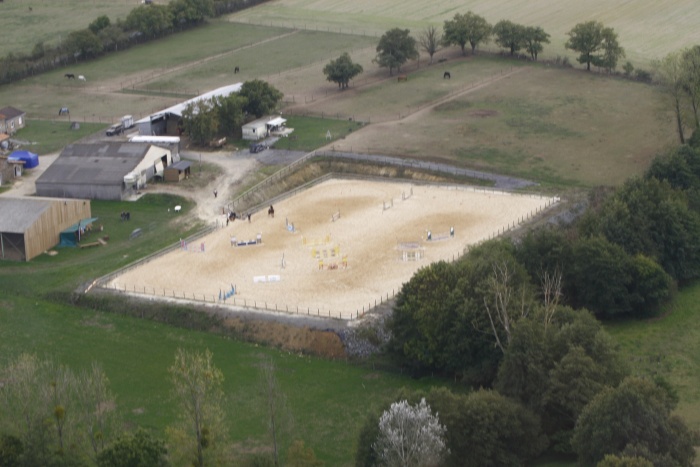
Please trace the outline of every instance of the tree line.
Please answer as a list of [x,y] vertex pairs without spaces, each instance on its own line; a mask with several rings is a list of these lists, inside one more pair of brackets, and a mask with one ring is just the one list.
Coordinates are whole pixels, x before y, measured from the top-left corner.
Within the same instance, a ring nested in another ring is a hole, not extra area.
[[[395,362],[416,375],[438,374],[461,383],[466,394],[442,389],[420,394],[400,394],[396,399],[416,403],[424,398],[445,426],[442,465],[521,465],[547,449],[576,455],[581,465],[620,465],[621,459],[637,459],[639,465],[692,465],[700,438],[672,413],[678,399],[672,387],[663,379],[650,380],[631,377],[615,343],[604,331],[599,320],[656,316],[676,289],[700,277],[700,146],[700,131],[686,144],[657,157],[643,176],[630,180],[617,190],[596,190],[590,195],[589,208],[572,223],[538,228],[517,239],[496,239],[476,246],[455,263],[439,262],[420,269],[401,289],[387,327],[391,336],[385,351]],[[386,453],[373,440],[378,438],[381,412],[371,414],[358,439],[357,466],[384,465]],[[390,410],[393,400],[385,402],[384,411]]]
[[5,84],[81,61],[88,61],[108,53],[113,53],[130,48],[134,45],[160,38],[170,34],[183,31],[203,24],[207,18],[220,16],[254,6],[268,0],[171,0],[166,4],[143,4],[133,9],[125,19],[117,19],[114,23],[105,15],[101,15],[89,24],[87,28],[70,32],[58,45],[51,45],[40,42],[35,44],[30,54],[10,53],[0,59],[0,84]]
[[[408,29],[394,28],[382,35],[376,48],[377,55],[373,60],[379,67],[388,68],[391,76],[394,70],[400,71],[403,64],[419,57],[419,48],[429,55],[431,65],[434,56],[442,47],[459,46],[463,55],[467,55],[467,46],[474,55],[479,46],[493,39],[494,43],[503,49],[507,50],[510,56],[520,55],[521,51],[525,51],[533,62],[537,60],[545,45],[550,43],[550,35],[540,27],[521,25],[508,20],[502,20],[492,25],[483,17],[470,11],[463,14],[457,12],[451,20],[445,20],[442,29],[430,25],[413,37]],[[578,24],[567,33],[569,37],[565,47],[579,53],[578,61],[590,70],[591,64],[612,73],[617,67],[619,60],[625,57],[625,50],[619,45],[617,33],[596,20]],[[332,61],[323,69],[328,81],[337,83],[341,89],[348,86],[348,82],[363,71],[361,66],[353,63],[347,53]],[[628,62],[624,66],[625,74],[629,76],[635,68]]]

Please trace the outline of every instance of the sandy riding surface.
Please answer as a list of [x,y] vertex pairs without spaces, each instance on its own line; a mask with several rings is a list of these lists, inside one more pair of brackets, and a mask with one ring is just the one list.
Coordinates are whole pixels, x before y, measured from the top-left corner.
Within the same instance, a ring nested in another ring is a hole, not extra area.
[[[323,183],[274,206],[274,219],[265,213],[255,213],[250,222],[237,220],[183,249],[173,252],[117,277],[107,286],[159,295],[217,299],[233,286],[237,291],[225,303],[305,314],[337,317],[347,319],[359,315],[384,297],[391,296],[420,268],[434,261],[454,259],[469,245],[488,238],[505,227],[552,203],[554,199],[528,195],[514,195],[466,188],[421,186],[406,183],[333,180]],[[260,234],[262,243],[243,246],[232,246],[232,242],[254,242]],[[424,257],[415,261],[402,261],[404,253]],[[428,230],[432,235],[432,242],[426,239]],[[340,213],[340,217],[333,222],[334,213]]]

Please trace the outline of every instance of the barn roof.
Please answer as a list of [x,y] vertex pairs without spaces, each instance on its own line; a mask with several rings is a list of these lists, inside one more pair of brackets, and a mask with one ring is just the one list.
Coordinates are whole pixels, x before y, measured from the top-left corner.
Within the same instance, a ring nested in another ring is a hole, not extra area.
[[141,143],[113,142],[103,142],[99,143],[85,143],[68,145],[54,162],[37,180],[36,184],[49,183],[56,183],[76,185],[121,185],[125,176],[137,167],[148,151],[150,145]]
[[235,92],[240,91],[243,83],[238,83],[218,88],[163,110],[150,115],[135,122],[136,124],[150,122],[151,120],[162,116],[168,114],[176,115],[180,117],[187,106],[192,103],[202,100],[207,100],[213,97],[226,97]]
[[22,234],[37,221],[45,210],[49,208],[54,201],[46,199],[18,198],[0,197],[0,232]]
[[191,162],[187,161],[179,161],[166,168],[166,170],[168,169],[185,170],[191,166]]

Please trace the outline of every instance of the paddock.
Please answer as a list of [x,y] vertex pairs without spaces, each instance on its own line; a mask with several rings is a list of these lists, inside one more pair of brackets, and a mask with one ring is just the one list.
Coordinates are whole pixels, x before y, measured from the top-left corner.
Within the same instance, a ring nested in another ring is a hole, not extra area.
[[[160,296],[188,297],[212,302],[235,285],[235,293],[226,303],[286,312],[348,319],[358,317],[376,303],[393,296],[418,269],[436,261],[456,259],[468,246],[493,237],[553,204],[557,199],[530,195],[514,195],[481,188],[431,186],[389,181],[329,180],[291,198],[275,203],[276,218],[254,214],[252,222],[233,221],[196,242],[206,244],[206,251],[194,255],[179,249],[126,272],[105,285],[111,288]],[[231,247],[231,238],[254,239],[261,233],[263,242],[252,247]],[[405,261],[398,248],[405,243],[416,243],[421,252]],[[455,235],[440,241],[428,241],[426,232],[450,232],[452,228]],[[287,230],[288,219],[294,219],[294,233]],[[383,209],[390,202],[394,202],[391,209]],[[260,281],[263,276],[276,280]]]

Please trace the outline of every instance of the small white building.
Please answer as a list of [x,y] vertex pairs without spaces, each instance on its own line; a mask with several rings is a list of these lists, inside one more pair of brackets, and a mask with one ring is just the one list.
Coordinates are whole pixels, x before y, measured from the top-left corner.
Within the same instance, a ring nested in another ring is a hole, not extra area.
[[242,126],[242,138],[246,140],[251,140],[256,141],[267,137],[276,132],[284,132],[284,126],[287,120],[278,116],[269,116],[248,123]]

